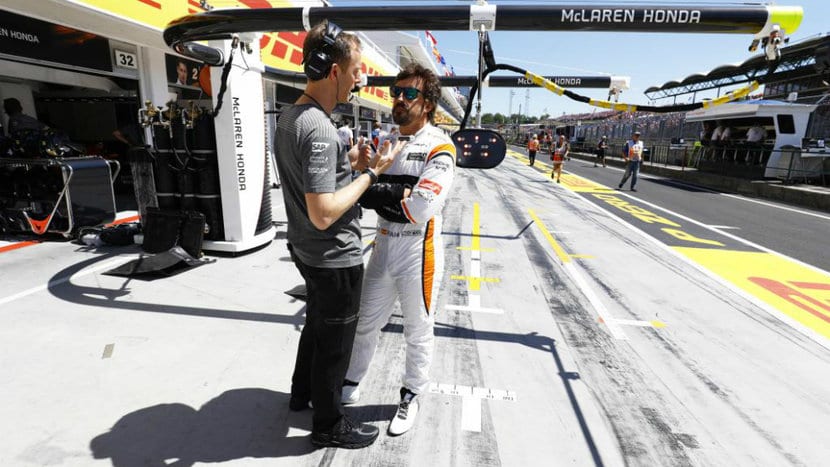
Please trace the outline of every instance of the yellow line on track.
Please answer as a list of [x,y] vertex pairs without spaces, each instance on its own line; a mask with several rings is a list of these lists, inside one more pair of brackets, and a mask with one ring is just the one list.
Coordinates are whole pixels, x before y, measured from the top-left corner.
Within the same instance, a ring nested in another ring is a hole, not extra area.
[[571,261],[570,257],[558,243],[550,232],[532,209],[528,209],[531,217],[537,225],[542,233],[551,245],[553,249],[559,258],[563,263],[568,263]]

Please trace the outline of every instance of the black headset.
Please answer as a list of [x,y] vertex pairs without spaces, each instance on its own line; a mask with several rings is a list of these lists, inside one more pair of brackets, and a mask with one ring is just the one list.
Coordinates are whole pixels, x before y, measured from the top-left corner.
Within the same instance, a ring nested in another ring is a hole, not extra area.
[[308,54],[304,64],[304,71],[306,76],[313,81],[316,81],[325,78],[329,73],[333,64],[332,55],[332,50],[335,44],[337,37],[342,31],[340,27],[330,21],[327,24],[326,30],[322,38],[324,43],[319,47],[314,49]]

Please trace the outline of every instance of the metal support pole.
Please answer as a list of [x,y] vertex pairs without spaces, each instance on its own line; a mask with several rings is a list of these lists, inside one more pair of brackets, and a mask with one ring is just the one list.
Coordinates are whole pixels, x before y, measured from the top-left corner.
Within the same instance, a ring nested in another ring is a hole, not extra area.
[[476,105],[476,119],[475,128],[481,128],[481,98],[483,90],[483,83],[482,83],[485,64],[484,63],[484,45],[486,37],[486,33],[483,29],[478,33],[479,41],[478,66],[477,77],[477,81],[479,84],[479,88],[476,97],[477,98]]

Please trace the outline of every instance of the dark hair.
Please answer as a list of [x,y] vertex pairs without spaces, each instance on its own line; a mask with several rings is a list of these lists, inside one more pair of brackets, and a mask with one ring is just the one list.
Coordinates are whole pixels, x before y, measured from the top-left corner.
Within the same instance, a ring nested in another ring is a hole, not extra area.
[[396,83],[400,81],[415,77],[421,78],[422,82],[422,94],[425,100],[433,103],[433,108],[428,115],[430,123],[434,123],[434,115],[441,97],[441,85],[438,76],[431,70],[417,63],[410,62],[398,73],[395,79]]
[[[327,51],[333,63],[337,63],[341,67],[347,64],[351,57],[352,52],[360,48],[362,44],[356,35],[344,32],[340,32],[337,36],[335,42],[332,46],[328,47]],[[324,20],[313,27],[308,31],[303,43],[303,63],[308,63],[310,52],[323,49],[325,45],[324,37],[327,31],[328,25],[328,20]]]
[[4,110],[7,114],[12,115],[22,112],[22,108],[21,104],[18,99],[14,98],[8,98],[3,101]]

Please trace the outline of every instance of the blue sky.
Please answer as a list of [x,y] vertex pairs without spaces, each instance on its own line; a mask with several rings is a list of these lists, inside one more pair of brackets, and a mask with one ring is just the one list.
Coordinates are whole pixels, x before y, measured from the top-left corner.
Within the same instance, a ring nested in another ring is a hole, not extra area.
[[[503,32],[496,29],[490,36],[497,62],[508,63],[544,75],[571,76],[613,75],[631,77],[631,88],[621,95],[620,101],[635,104],[649,104],[643,92],[646,88],[698,72],[704,72],[724,63],[741,62],[751,56],[747,49],[752,37],[746,34],[694,34],[583,32]],[[477,35],[472,32],[433,31],[440,52],[460,76],[476,74]],[[516,87],[511,109],[516,114],[521,104],[523,113],[535,116],[545,113],[555,116],[566,114],[591,112],[595,108],[538,88],[529,88],[529,113],[525,104],[526,90]],[[803,6],[804,18],[798,30],[792,34],[790,43],[830,31],[830,0],[775,1],[782,6]],[[484,88],[482,112],[508,114],[510,88]],[[464,1],[420,1],[392,0],[382,3],[389,6],[450,4],[455,5],[473,3]],[[580,3],[564,0],[550,3],[580,7],[613,4],[617,6],[636,3],[584,1]],[[694,4],[687,2],[640,0],[636,5],[657,5],[676,6]],[[609,96],[607,90],[581,89],[576,91],[593,98],[605,99]],[[352,1],[334,0],[334,6],[364,6],[378,3],[370,1]],[[529,4],[541,2],[505,0],[489,2],[495,4]],[[671,99],[656,100],[655,105],[670,105]],[[704,2],[706,6],[731,5],[726,3]],[[690,96],[678,96],[678,103],[688,101]],[[698,93],[696,100],[716,94]]]

